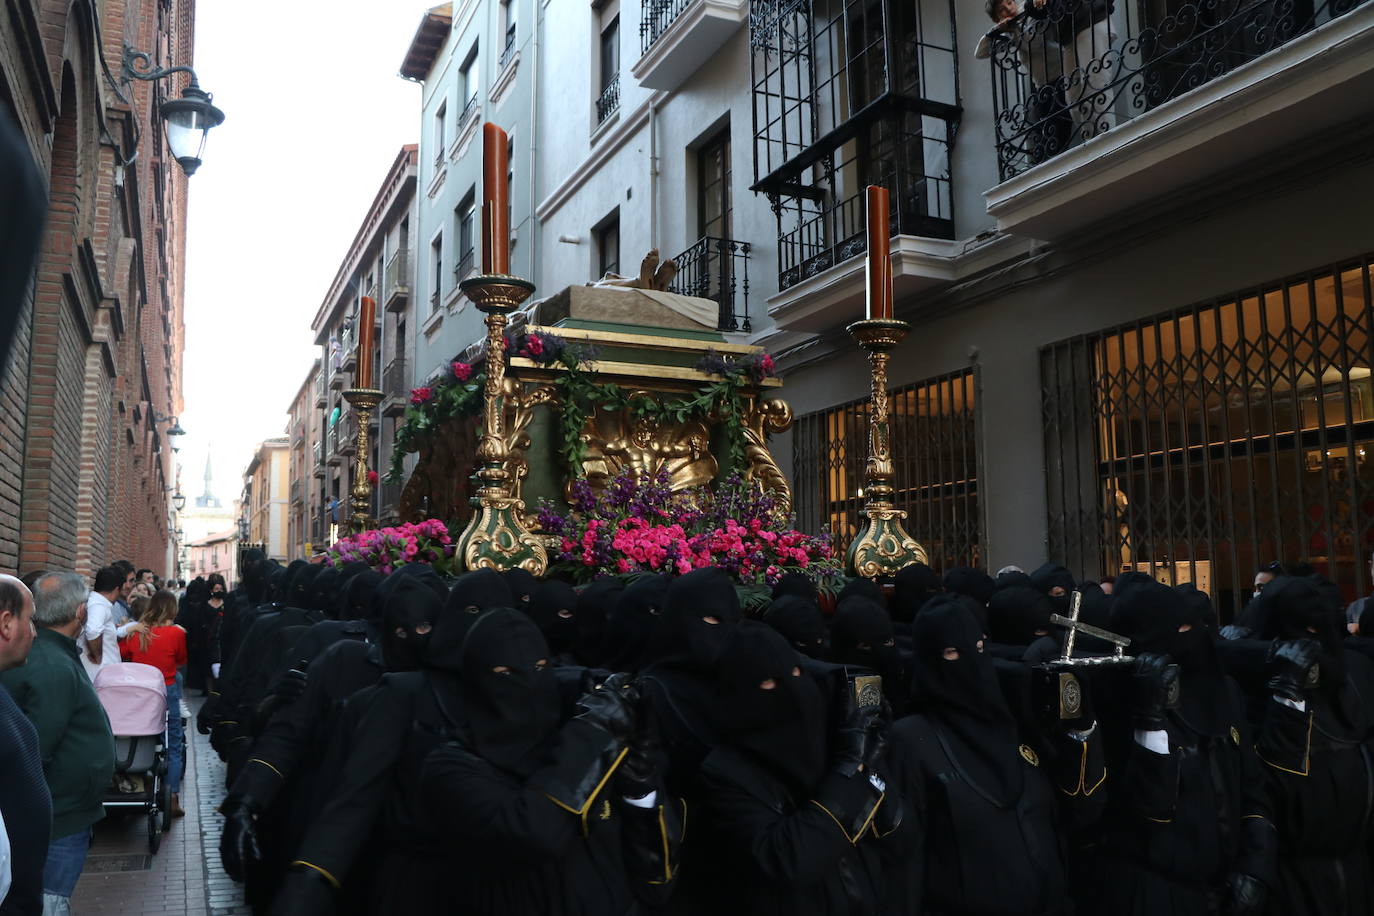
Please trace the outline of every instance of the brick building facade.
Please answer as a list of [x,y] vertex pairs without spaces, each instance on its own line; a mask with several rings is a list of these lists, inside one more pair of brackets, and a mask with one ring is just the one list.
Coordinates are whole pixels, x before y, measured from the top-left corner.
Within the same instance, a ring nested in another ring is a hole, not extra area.
[[181,407],[186,179],[167,148],[158,111],[163,100],[177,96],[189,78],[183,73],[155,83],[123,80],[121,64],[126,47],[148,53],[157,67],[192,63],[194,0],[6,0],[6,26],[0,30],[0,108],[18,124],[49,187],[49,211],[35,282],[25,302],[9,361],[0,377],[0,569],[62,568],[87,574],[115,557],[170,574],[170,497],[176,475],[167,431]]

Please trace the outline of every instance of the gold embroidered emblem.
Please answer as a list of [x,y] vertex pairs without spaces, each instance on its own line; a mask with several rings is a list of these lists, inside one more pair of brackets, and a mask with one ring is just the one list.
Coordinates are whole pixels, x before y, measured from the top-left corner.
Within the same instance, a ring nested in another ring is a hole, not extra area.
[[603,799],[602,807],[599,816],[600,820],[609,820],[611,816],[611,806],[609,800]]
[[1020,756],[1028,763],[1033,766],[1039,766],[1039,758],[1035,751],[1027,745],[1023,744],[1019,747]]
[[1240,746],[1240,734],[1238,730],[1235,726],[1230,726],[1230,736],[1233,742],[1236,746]]

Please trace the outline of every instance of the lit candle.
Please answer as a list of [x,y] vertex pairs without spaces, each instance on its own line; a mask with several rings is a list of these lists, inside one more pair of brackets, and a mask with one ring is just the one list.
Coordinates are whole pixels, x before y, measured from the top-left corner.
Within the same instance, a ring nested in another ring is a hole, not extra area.
[[483,248],[482,273],[504,275],[509,273],[508,141],[506,132],[494,124],[486,122],[483,126],[483,202],[482,206]]
[[867,189],[867,252],[866,269],[867,291],[867,318],[872,319],[893,319],[892,275],[890,254],[889,193],[885,187],[869,185]]
[[374,298],[363,296],[361,302],[359,323],[355,378],[355,387],[362,389],[373,388],[373,347],[376,304]]

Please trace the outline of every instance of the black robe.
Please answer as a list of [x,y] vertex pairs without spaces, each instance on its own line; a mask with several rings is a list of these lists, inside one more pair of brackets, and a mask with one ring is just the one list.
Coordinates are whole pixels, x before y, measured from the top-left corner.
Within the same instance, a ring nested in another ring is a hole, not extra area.
[[923,716],[910,716],[892,726],[887,771],[889,789],[901,797],[906,817],[893,839],[888,876],[889,890],[884,913],[977,916],[1022,916],[1067,913],[1071,870],[1081,849],[1069,839],[1087,836],[1095,827],[1106,799],[1106,773],[1099,731],[1082,742],[1060,735],[1050,742],[1036,737],[1024,746],[1026,754],[1009,745],[1006,753],[1019,757],[1023,787],[1014,800],[998,800],[994,789],[980,785],[960,761],[971,754],[960,735]]
[[[1117,726],[1107,733],[1109,793],[1098,872],[1096,913],[1190,916],[1220,912],[1229,875],[1241,872],[1269,885],[1273,880],[1274,835],[1261,764],[1255,752],[1240,690],[1230,678],[1223,678],[1223,686],[1211,707],[1214,720],[1223,724],[1215,735],[1200,731],[1174,710],[1167,717],[1169,755],[1158,754],[1138,744],[1125,716],[1105,716],[1103,726]],[[1189,690],[1186,676],[1181,689]]]
[[[715,848],[712,874],[698,877],[698,884],[709,882],[714,894],[707,912],[745,916],[861,916],[878,912],[885,890],[880,850],[885,841],[871,825],[854,844],[828,810],[806,798],[800,798],[776,775],[746,754],[732,747],[719,747],[709,753],[701,765],[699,801],[704,809],[698,835],[687,842],[705,843]],[[852,790],[866,797],[869,787],[863,773],[851,778]],[[899,807],[897,798],[889,796],[879,806]]]
[[445,861],[462,863],[462,868],[450,869],[443,884],[443,913],[461,913],[467,916],[601,916],[605,914],[634,914],[663,906],[672,890],[675,875],[670,864],[676,857],[642,856],[639,849],[659,850],[676,841],[663,824],[663,818],[681,819],[685,810],[681,801],[660,793],[653,808],[633,807],[615,793],[613,782],[594,797],[585,818],[567,811],[525,780],[472,754],[456,742],[439,748],[430,756],[424,771],[424,793],[431,801],[432,832],[445,837]]
[[[1370,703],[1374,701],[1374,669],[1364,657],[1345,652],[1346,696],[1336,699],[1315,690],[1303,712],[1269,698],[1256,746],[1272,801],[1279,845],[1277,883],[1268,912],[1288,916],[1352,916],[1374,912],[1374,870],[1370,863],[1371,839],[1374,835],[1374,737],[1371,733]],[[1335,708],[1338,702],[1346,714],[1338,715]]]

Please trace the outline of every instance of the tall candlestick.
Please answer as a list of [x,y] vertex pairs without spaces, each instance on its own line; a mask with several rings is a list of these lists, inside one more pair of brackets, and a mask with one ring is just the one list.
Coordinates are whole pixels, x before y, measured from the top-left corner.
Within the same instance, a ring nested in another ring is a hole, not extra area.
[[508,141],[506,132],[493,123],[483,124],[483,174],[482,235],[483,245],[482,272],[487,275],[509,275],[509,232]]
[[884,320],[893,318],[892,270],[890,253],[889,192],[885,187],[869,185],[867,189],[867,250],[866,269],[867,291],[867,318]]
[[373,346],[376,303],[371,297],[363,296],[361,302],[358,335],[358,343],[354,381],[356,389],[369,389],[373,387]]

